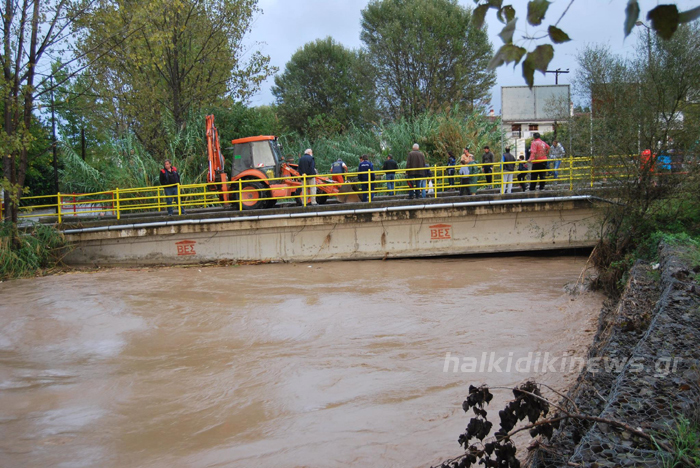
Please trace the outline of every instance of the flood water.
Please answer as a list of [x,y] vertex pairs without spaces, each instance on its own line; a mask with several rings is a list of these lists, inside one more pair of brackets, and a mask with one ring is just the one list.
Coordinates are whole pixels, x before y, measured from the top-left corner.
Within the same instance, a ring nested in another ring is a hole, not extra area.
[[[587,259],[568,256],[435,259],[125,270],[70,274],[0,284],[0,467],[164,467],[429,466],[461,452],[456,440],[470,419],[460,409],[470,384],[513,386],[536,372],[470,372],[445,371],[445,356],[474,357],[493,351],[502,356],[542,352],[583,356],[592,338],[602,298],[590,292],[571,297],[564,288],[577,280]],[[539,373],[538,379],[561,390],[575,378],[574,373]],[[491,407],[496,423],[499,404],[508,398],[508,392],[500,391]]]

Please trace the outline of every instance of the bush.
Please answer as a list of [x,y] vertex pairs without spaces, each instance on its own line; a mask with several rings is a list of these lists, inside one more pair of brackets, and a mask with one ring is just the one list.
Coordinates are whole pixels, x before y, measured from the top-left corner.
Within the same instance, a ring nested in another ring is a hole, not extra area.
[[26,229],[19,231],[9,223],[2,223],[0,227],[0,281],[11,279],[35,276],[42,273],[46,270],[55,267],[69,250],[69,246],[66,242],[63,234],[52,227],[40,224],[35,224]]

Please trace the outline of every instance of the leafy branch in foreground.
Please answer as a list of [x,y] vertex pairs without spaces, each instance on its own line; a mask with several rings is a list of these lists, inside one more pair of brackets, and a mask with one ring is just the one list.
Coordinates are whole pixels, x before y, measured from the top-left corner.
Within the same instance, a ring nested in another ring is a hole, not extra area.
[[[568,34],[557,26],[567,13],[575,0],[571,0],[557,21],[547,27],[546,32],[542,31],[527,35],[522,38],[527,41],[549,40],[552,44],[541,44],[529,51],[525,48],[514,44],[513,39],[518,19],[516,9],[511,5],[503,5],[503,0],[474,0],[477,5],[473,13],[473,20],[476,27],[481,28],[484,24],[486,15],[490,9],[496,10],[497,19],[505,25],[499,35],[505,44],[493,56],[488,69],[494,69],[505,64],[514,63],[514,67],[522,62],[523,77],[530,88],[534,85],[534,70],[545,72],[554,55],[554,45],[571,41]],[[662,38],[667,40],[671,38],[681,24],[688,23],[700,18],[700,6],[681,12],[675,4],[662,4],[648,11],[646,18],[651,24],[651,28]],[[547,0],[530,0],[527,5],[526,21],[529,25],[538,27],[544,22],[551,2]],[[624,31],[626,38],[639,20],[641,9],[637,0],[628,0],[625,10]]]
[[[528,431],[531,437],[541,436],[549,441],[563,421],[570,420],[586,421],[606,424],[626,431],[642,440],[652,448],[676,455],[680,461],[688,466],[694,466],[688,456],[659,441],[651,435],[620,421],[582,414],[572,400],[558,393],[565,400],[565,404],[558,405],[550,401],[542,395],[541,386],[554,391],[551,387],[530,380],[512,389],[514,397],[499,413],[500,425],[492,438],[487,438],[493,427],[493,423],[487,420],[488,413],[484,408],[494,399],[490,389],[502,389],[508,387],[469,386],[469,395],[462,406],[466,414],[471,409],[475,415],[470,421],[464,433],[459,436],[458,443],[464,447],[465,453],[441,463],[440,468],[468,468],[477,464],[497,468],[521,468],[521,463],[516,457],[517,448],[512,437],[521,432]],[[529,424],[515,428],[527,418]],[[528,448],[528,450],[544,444],[538,442]],[[557,412],[548,417],[551,408],[555,408]]]

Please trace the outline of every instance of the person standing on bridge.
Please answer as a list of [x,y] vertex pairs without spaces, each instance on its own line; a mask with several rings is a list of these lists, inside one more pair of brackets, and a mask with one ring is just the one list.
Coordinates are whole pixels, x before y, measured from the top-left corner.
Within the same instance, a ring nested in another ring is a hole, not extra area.
[[364,202],[368,201],[370,174],[371,176],[371,180],[374,180],[375,175],[370,172],[374,170],[373,163],[369,161],[369,156],[365,154],[361,156],[361,161],[358,167],[358,181],[365,182],[361,186],[361,191],[363,192],[360,196],[360,200]]
[[447,171],[448,179],[448,184],[450,187],[454,186],[454,179],[455,171],[454,166],[456,166],[456,160],[452,152],[448,151],[448,161],[447,165],[448,167]]
[[468,165],[470,160],[468,154],[464,154],[461,156],[460,163],[461,167],[458,172],[460,176],[460,183],[459,192],[461,196],[467,195],[471,195],[468,185],[470,182],[470,170]]
[[549,145],[540,139],[540,133],[534,133],[534,138],[530,146],[530,161],[532,164],[531,178],[530,191],[535,191],[537,184],[538,177],[540,180],[539,191],[544,190],[547,171],[547,156],[550,149]]
[[[388,191],[387,195],[395,195],[394,188],[395,190],[395,183],[394,183],[396,172],[386,172],[385,175],[386,182],[386,186]],[[392,155],[389,154],[383,164],[382,169],[384,171],[394,171],[398,170],[398,163],[394,160]]]
[[518,169],[517,167],[518,172],[517,179],[520,184],[520,186],[523,193],[527,190],[527,182],[528,170],[526,161],[524,156],[522,152],[518,158]]
[[[418,198],[420,193],[419,189],[425,187],[425,181],[424,176],[426,163],[424,154],[419,149],[419,144],[414,144],[411,152],[409,152],[406,164],[407,174],[407,178],[410,185],[412,185],[413,190],[409,191],[409,199]],[[423,198],[425,198],[425,194],[423,194]]]
[[310,196],[311,196],[310,200],[306,202],[312,205],[317,205],[315,194],[316,196],[316,181],[315,177],[317,173],[315,165],[315,160],[313,156],[313,152],[310,148],[305,151],[303,156],[299,158],[298,167],[298,171],[300,175],[306,175],[305,181],[306,187],[303,194],[305,200]]
[[505,152],[502,156],[503,166],[503,181],[501,189],[501,193],[512,193],[513,178],[516,165],[515,163],[516,159],[510,152],[510,147],[506,147]]
[[345,174],[348,170],[347,166],[340,157],[331,166],[331,170],[332,178],[334,181],[342,184],[344,181],[344,176],[340,174]]
[[549,151],[549,158],[552,160],[553,178],[556,179],[558,178],[558,170],[564,157],[566,153],[564,147],[555,138]]
[[493,174],[493,165],[495,158],[494,154],[490,150],[490,146],[483,146],[484,153],[482,157],[482,163],[484,164],[482,167],[482,171],[485,175],[486,183],[487,185],[491,185],[493,181],[492,172]]
[[[173,203],[179,192],[180,176],[176,168],[172,164],[170,160],[166,159],[164,162],[164,168],[161,169],[159,178],[161,186],[163,186],[166,197],[167,211],[169,216],[173,216]],[[181,207],[181,214],[186,214],[185,210]]]

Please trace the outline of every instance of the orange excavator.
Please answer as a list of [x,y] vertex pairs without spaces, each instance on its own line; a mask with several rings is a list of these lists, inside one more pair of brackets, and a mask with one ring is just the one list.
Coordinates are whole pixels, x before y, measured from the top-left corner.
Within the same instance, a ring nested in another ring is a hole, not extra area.
[[230,197],[228,191],[228,178],[225,169],[225,160],[220,148],[220,142],[217,129],[214,124],[214,115],[208,115],[206,118],[206,136],[207,140],[209,168],[208,173],[208,183],[218,183],[209,187],[220,192],[219,196],[221,201],[228,202]]
[[[275,207],[278,198],[287,198],[295,196],[296,204],[302,204],[301,194],[303,177],[297,172],[298,164],[286,163],[276,136],[256,136],[232,140],[233,154],[231,178],[227,178],[224,167],[225,160],[220,150],[218,133],[214,124],[214,115],[206,116],[209,166],[208,182],[212,183],[220,182],[210,188],[223,192],[237,190],[239,180],[242,197],[241,202],[243,209],[258,209]],[[324,177],[316,177],[317,193],[316,202],[323,205],[329,197],[352,188],[346,186],[340,187],[331,179]],[[229,201],[228,193],[220,193],[220,199],[225,202]],[[235,199],[235,194],[231,194],[230,200]]]

